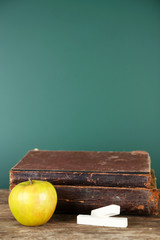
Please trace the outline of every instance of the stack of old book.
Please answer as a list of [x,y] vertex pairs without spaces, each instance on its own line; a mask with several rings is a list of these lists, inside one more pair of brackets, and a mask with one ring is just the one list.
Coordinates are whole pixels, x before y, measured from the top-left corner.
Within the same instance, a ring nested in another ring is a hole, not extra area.
[[158,191],[156,187],[156,181],[154,173],[150,166],[151,164],[149,154],[143,151],[121,152],[101,152],[79,151],[42,151],[35,149],[27,153],[22,160],[17,163],[10,171],[10,189],[20,182],[26,181],[30,178],[33,180],[46,180],[52,183],[56,188],[58,196],[58,202],[57,211],[72,213],[88,213],[93,209],[111,204],[115,204],[120,205],[122,213],[133,214],[154,215],[158,214]]

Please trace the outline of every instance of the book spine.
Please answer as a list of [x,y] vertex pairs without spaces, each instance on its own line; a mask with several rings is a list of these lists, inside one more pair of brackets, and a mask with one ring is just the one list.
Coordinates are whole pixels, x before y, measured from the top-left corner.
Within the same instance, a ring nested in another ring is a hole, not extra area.
[[45,180],[50,182],[54,185],[68,185],[95,186],[116,187],[125,187],[132,188],[136,187],[145,188],[152,188],[155,184],[155,176],[153,180],[153,178],[151,174],[131,174],[105,173],[101,173],[79,172],[63,172],[41,171],[33,171],[35,170],[27,171],[16,171],[11,170],[10,173],[10,185],[15,185],[19,183],[20,182],[26,181],[30,178],[36,180]]
[[[90,211],[97,208],[112,204],[120,205],[122,214],[141,215],[158,215],[158,208],[159,192],[157,189],[135,188],[118,188],[94,186],[76,186],[58,185],[54,185],[56,189],[58,196],[58,201],[57,212],[64,213],[75,213],[73,214],[82,213],[86,213],[90,214]],[[10,186],[10,190],[14,188],[15,184],[12,183]]]
[[64,186],[55,186],[58,196],[58,201],[57,212],[70,213],[86,213],[90,214],[90,211],[97,208],[112,204],[120,205],[122,214],[141,215],[158,215],[158,204],[159,194],[158,190],[154,189],[155,190],[140,188],[129,189],[125,188],[118,188],[96,187],[68,186]]

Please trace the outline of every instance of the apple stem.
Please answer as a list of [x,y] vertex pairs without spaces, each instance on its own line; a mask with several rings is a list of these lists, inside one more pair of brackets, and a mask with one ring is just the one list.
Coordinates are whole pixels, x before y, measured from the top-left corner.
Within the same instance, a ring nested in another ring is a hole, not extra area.
[[31,178],[27,179],[29,180],[30,184],[33,184]]

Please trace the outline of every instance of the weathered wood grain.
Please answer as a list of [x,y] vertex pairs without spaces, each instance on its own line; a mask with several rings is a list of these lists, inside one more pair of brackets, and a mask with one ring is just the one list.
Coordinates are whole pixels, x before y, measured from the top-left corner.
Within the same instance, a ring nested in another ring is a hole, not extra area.
[[11,213],[8,206],[7,201],[9,190],[0,190],[0,239],[5,240],[14,239],[19,240],[23,239],[42,240],[49,240],[53,239],[58,240],[79,240],[83,239],[87,240],[94,239],[109,239],[114,240],[121,239],[125,240],[132,239],[147,240],[151,239],[160,240],[160,217],[128,217],[129,221],[129,225],[127,229],[114,228],[100,227],[80,225],[76,225],[76,215],[72,215],[54,214],[50,221],[46,224],[42,226],[36,227],[28,227],[20,225],[14,218]]
[[8,203],[8,199],[9,191],[8,190],[0,189],[0,204],[7,204]]

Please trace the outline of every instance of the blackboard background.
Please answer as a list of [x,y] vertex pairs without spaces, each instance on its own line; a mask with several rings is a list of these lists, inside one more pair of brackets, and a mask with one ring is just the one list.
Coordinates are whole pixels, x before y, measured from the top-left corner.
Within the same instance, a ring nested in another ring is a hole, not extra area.
[[12,166],[20,160],[27,151],[36,147],[40,149],[51,150],[70,150],[117,151],[146,150],[151,154],[152,166],[155,170],[159,187],[160,187],[160,1],[138,0],[109,0],[28,0],[0,0],[0,7],[0,188],[8,188],[9,180],[8,172]]

